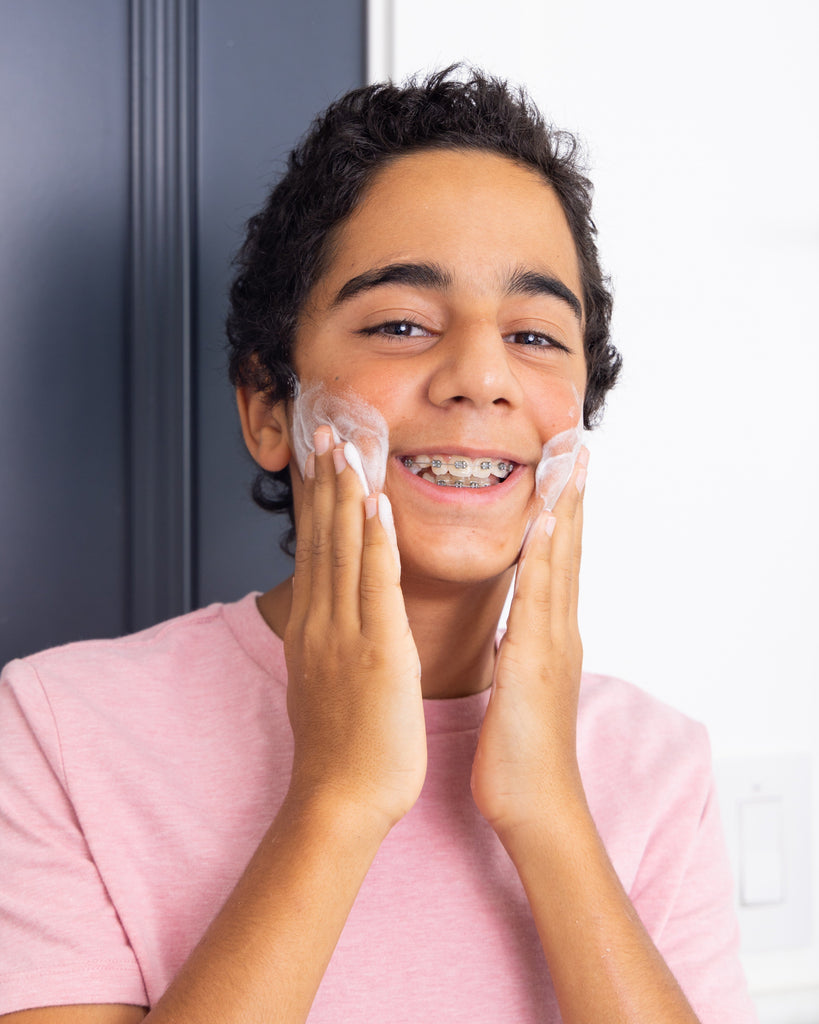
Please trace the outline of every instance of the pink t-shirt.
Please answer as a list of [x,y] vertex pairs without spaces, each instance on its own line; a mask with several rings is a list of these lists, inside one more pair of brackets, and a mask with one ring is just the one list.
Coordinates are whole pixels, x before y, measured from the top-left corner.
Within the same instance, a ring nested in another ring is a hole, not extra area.
[[[286,674],[281,641],[264,624],[251,595],[234,604],[212,606],[124,639],[73,644],[9,664],[0,694],[0,1011],[77,1002],[155,1004],[226,898],[284,799],[293,748],[285,708]],[[514,866],[470,798],[470,770],[488,694],[425,703],[429,757],[426,782],[419,802],[386,838],[365,880],[315,1000],[310,1022],[533,1022],[560,1021],[541,947]],[[755,1020],[738,961],[732,889],[713,790],[705,729],[622,681],[585,675],[579,710],[579,755],[589,803],[614,865],[644,923],[705,1024],[742,1024]]]

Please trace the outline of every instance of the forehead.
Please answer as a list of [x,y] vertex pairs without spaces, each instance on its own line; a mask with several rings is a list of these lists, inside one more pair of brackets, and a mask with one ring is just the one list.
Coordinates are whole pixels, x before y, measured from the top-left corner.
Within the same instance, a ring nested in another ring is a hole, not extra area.
[[577,253],[568,223],[556,193],[536,169],[497,154],[470,150],[430,150],[398,157],[377,172],[357,207],[339,228],[331,246],[331,257],[316,291],[336,287],[345,279],[375,266],[404,261],[431,261],[447,269],[457,284],[484,291],[507,278],[512,269],[526,268],[556,275],[578,295],[582,294]]

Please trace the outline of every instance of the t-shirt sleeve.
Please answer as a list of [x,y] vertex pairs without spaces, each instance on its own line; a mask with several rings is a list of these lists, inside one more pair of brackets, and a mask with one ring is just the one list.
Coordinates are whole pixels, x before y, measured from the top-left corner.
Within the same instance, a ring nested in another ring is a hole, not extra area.
[[32,1007],[81,1003],[125,1003],[144,1006],[148,1003],[139,966],[89,850],[76,816],[62,766],[58,728],[45,693],[34,669],[25,661],[16,661],[7,666],[0,679],[0,947],[0,1014]]
[[660,950],[686,994],[701,1024],[755,1024],[757,1018],[739,957],[739,931],[734,902],[734,885],[727,853],[713,777],[710,748],[705,730],[698,725],[686,758],[687,772],[679,777],[679,800],[669,799],[664,818],[646,852],[630,895],[639,906]]

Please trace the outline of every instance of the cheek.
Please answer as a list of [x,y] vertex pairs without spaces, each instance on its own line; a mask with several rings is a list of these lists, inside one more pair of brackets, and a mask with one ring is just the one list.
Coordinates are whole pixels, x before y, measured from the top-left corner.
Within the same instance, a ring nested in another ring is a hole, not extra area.
[[313,447],[313,435],[319,425],[329,425],[338,441],[351,442],[359,452],[369,491],[383,489],[389,447],[389,432],[387,423],[376,406],[367,401],[366,397],[349,387],[335,381],[330,385],[319,381],[311,383],[301,380],[298,394],[293,404],[292,435],[294,450],[299,467],[303,475],[306,457]]
[[397,369],[381,363],[375,370],[355,367],[341,370],[327,382],[326,387],[336,393],[354,395],[376,413],[385,424],[389,434],[401,429],[418,416],[419,401],[423,402],[423,392],[414,376],[404,367]]
[[300,380],[306,385],[311,386],[321,381],[329,391],[341,393],[354,392],[363,401],[385,414],[410,391],[412,386],[410,374],[405,366],[392,366],[388,361],[368,360],[337,349],[331,353],[325,352],[326,346],[322,346],[323,359],[305,359],[303,368],[295,358],[294,365]]
[[569,386],[552,396],[552,400],[544,405],[540,426],[543,443],[542,452],[535,476],[535,490],[547,508],[553,508],[570,476],[583,441],[583,424],[582,420],[583,398],[575,386]]
[[412,369],[405,364],[399,367],[385,362],[378,362],[375,366],[359,367],[354,366],[344,368],[336,379],[360,394],[372,405],[379,409],[385,415],[398,403],[402,403],[406,397],[417,390],[418,382],[414,378]]
[[530,405],[530,415],[537,428],[542,444],[546,444],[557,435],[573,430],[582,429],[583,393],[572,380],[566,379],[550,383],[546,388],[541,388],[537,397]]

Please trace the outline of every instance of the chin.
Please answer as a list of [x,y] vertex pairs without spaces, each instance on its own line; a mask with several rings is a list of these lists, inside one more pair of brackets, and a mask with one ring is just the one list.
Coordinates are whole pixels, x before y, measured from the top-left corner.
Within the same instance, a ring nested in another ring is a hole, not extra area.
[[517,561],[520,545],[488,542],[482,545],[460,539],[450,544],[425,544],[420,551],[414,546],[402,545],[399,533],[399,546],[402,564],[402,580],[408,580],[463,585],[475,585],[495,581],[511,570]]

